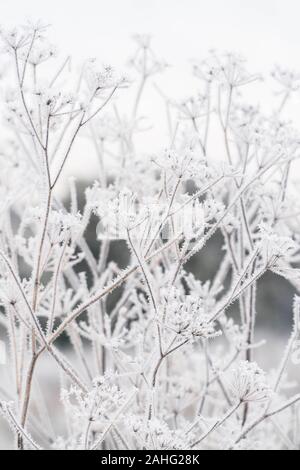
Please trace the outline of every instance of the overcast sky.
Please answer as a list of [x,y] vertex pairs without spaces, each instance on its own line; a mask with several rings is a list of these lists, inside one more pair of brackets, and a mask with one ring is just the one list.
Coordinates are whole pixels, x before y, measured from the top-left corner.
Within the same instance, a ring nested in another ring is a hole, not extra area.
[[127,55],[129,36],[133,33],[152,33],[160,48],[161,54],[167,56],[170,61],[177,62],[198,56],[203,56],[209,48],[213,47],[237,50],[249,58],[250,62],[261,69],[269,67],[276,61],[286,65],[300,66],[299,49],[300,40],[299,24],[300,4],[299,0],[81,0],[0,0],[0,20],[3,26],[16,24],[27,19],[41,19],[53,25],[53,35],[59,44],[63,44],[65,50],[81,57],[86,56],[97,56],[116,61]]

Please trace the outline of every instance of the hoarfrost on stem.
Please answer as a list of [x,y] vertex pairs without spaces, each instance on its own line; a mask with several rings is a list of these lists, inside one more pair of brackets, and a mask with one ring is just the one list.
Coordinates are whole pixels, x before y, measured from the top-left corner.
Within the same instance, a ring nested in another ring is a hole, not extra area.
[[[265,111],[246,102],[248,87],[259,86],[260,75],[248,73],[244,59],[235,54],[212,51],[208,58],[193,64],[194,88],[187,97],[171,96],[158,84],[160,74],[173,72],[154,52],[151,36],[134,36],[135,49],[129,61],[130,78],[110,65],[99,66],[93,58],[74,69],[70,57],[62,58],[47,40],[47,26],[39,23],[1,32],[4,60],[11,64],[1,73],[3,128],[0,152],[0,324],[6,340],[8,380],[0,383],[0,412],[13,431],[12,445],[19,449],[250,449],[300,449],[299,373],[292,382],[291,369],[299,366],[299,297],[294,300],[294,325],[280,363],[266,372],[256,362],[256,351],[265,343],[257,338],[257,319],[265,314],[256,300],[263,278],[271,271],[290,283],[296,294],[300,292],[299,255],[299,181],[294,170],[299,156],[300,135],[287,118],[289,102],[299,90],[299,74],[276,67],[272,75],[276,82],[275,106]],[[82,197],[77,180],[66,178],[66,162],[79,157],[76,144],[81,140],[97,156],[98,172]],[[154,119],[144,114],[144,94],[152,90],[163,104],[167,120],[159,150],[152,147]],[[202,258],[216,234],[223,239],[218,266],[205,283]],[[61,180],[68,185],[70,205],[65,203],[58,187]],[[47,394],[48,382],[55,383],[55,394]],[[270,338],[270,349],[279,347],[277,337]],[[200,266],[190,269],[195,260]],[[40,371],[44,360],[48,366]],[[238,315],[232,315],[232,304]]]

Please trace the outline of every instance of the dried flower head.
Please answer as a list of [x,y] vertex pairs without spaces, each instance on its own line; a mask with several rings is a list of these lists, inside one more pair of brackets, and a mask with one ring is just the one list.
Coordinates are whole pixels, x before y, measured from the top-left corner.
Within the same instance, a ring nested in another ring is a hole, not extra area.
[[254,362],[242,361],[238,366],[233,368],[231,372],[230,387],[233,396],[238,400],[242,402],[263,402],[270,399],[272,392],[266,381],[265,373]]

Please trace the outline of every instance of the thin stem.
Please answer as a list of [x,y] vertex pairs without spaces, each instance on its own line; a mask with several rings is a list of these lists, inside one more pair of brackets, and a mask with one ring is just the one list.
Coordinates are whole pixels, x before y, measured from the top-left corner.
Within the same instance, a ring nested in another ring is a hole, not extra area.
[[198,440],[193,443],[192,442],[191,448],[193,448],[197,446],[205,440],[212,432],[216,430],[221,426],[237,411],[241,404],[241,402],[238,402],[231,408],[228,411],[223,417],[216,421],[216,423],[209,428]]

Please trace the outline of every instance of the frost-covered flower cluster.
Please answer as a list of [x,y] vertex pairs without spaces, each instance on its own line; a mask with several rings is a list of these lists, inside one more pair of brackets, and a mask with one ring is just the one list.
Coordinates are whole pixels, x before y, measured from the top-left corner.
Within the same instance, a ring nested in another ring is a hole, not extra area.
[[231,386],[232,392],[236,399],[245,402],[255,402],[266,401],[270,396],[270,390],[266,383],[265,379],[265,375],[263,371],[254,362],[250,363],[245,361],[239,364],[237,368],[232,371],[232,379]]
[[190,339],[199,337],[209,339],[218,336],[222,332],[216,332],[214,322],[210,321],[209,315],[204,310],[203,300],[201,297],[189,295],[185,297],[184,301],[181,301],[179,293],[172,289],[171,293],[168,297],[164,308],[165,322],[168,328],[173,331],[178,335],[184,338]]
[[[1,70],[0,215],[0,338],[7,348],[7,364],[0,363],[0,441],[10,427],[9,442],[18,449],[85,450],[107,449],[170,450],[195,449],[300,449],[299,319],[300,261],[299,148],[300,134],[289,118],[289,103],[299,91],[299,74],[276,67],[270,79],[276,81],[276,90],[270,110],[267,103],[253,106],[247,102],[247,87],[260,86],[260,76],[248,72],[245,60],[237,54],[213,52],[193,65],[189,96],[171,96],[159,82],[161,74],[172,74],[172,70],[155,54],[150,36],[134,36],[134,52],[125,67],[129,67],[129,76],[110,65],[99,65],[93,58],[76,67],[69,58],[62,58],[47,40],[47,27],[40,23],[1,32],[2,60],[9,65]],[[295,299],[281,311],[284,324],[289,310],[293,310],[293,327],[284,349],[281,338],[269,334],[264,342],[260,325],[266,314],[259,301],[265,281],[275,274]],[[86,167],[85,156],[94,152],[97,164],[94,180],[85,184],[68,176],[74,160]],[[165,125],[148,114],[143,95],[149,93],[163,105],[160,109],[167,118]],[[271,367],[260,351],[269,351]]]

